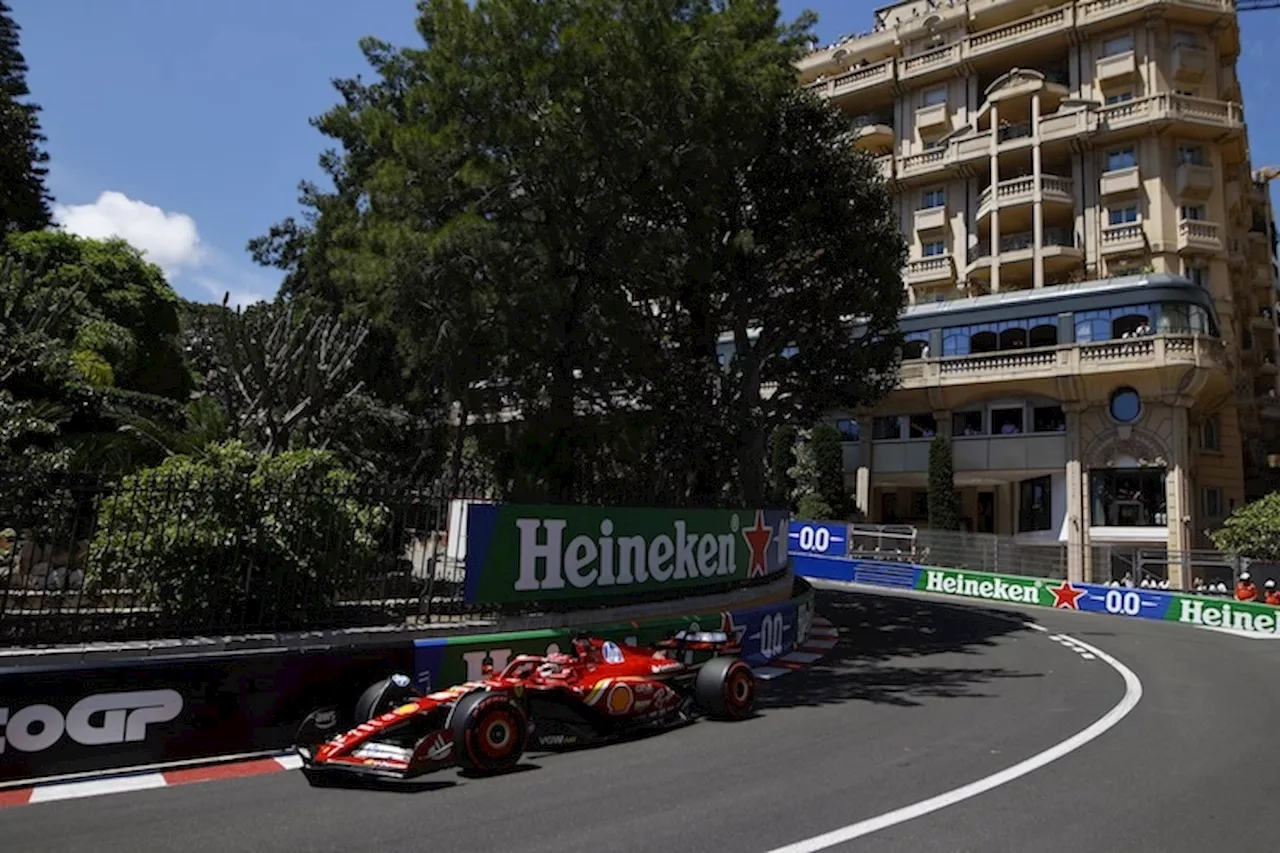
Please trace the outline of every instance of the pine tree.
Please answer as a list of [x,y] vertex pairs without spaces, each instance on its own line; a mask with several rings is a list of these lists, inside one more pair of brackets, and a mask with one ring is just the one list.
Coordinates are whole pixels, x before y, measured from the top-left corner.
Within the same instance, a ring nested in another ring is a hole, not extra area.
[[937,530],[956,530],[960,529],[959,518],[959,504],[954,482],[954,467],[951,442],[949,438],[942,436],[936,436],[930,445],[927,502],[929,528]]
[[41,107],[25,100],[30,93],[26,83],[27,66],[19,45],[19,27],[13,19],[8,4],[0,0],[0,235],[13,231],[35,231],[46,227],[51,223],[50,198],[44,182],[48,157],[41,147],[46,140],[41,133],[37,115]]

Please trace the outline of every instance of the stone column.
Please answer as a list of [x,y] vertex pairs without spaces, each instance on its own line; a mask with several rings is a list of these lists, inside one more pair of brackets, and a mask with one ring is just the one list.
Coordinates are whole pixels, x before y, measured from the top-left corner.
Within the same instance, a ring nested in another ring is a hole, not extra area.
[[990,215],[990,267],[991,271],[990,288],[991,293],[998,293],[1000,289],[1000,232],[999,221],[998,188],[1000,178],[998,162],[999,130],[999,115],[998,102],[993,102],[991,108],[991,126],[992,130],[990,154],[990,187],[992,211]]
[[1173,588],[1188,588],[1192,579],[1187,576],[1184,566],[1186,553],[1191,550],[1192,540],[1190,528],[1192,516],[1190,489],[1190,466],[1188,409],[1182,405],[1175,405],[1171,407],[1172,416],[1172,433],[1170,441],[1166,488],[1166,506],[1168,518],[1168,549],[1170,553],[1179,555],[1180,560],[1170,560],[1168,581]]
[[1040,137],[1040,117],[1041,97],[1038,92],[1032,96],[1031,115],[1031,130],[1033,142],[1032,154],[1034,183],[1033,188],[1033,288],[1040,288],[1044,286],[1043,252],[1043,186],[1042,157]]
[[1081,421],[1082,403],[1065,405],[1067,458],[1065,473],[1066,481],[1066,495],[1065,522],[1067,534],[1067,559],[1068,579],[1073,582],[1086,582],[1090,575],[1090,564],[1083,503],[1085,499],[1082,452]]

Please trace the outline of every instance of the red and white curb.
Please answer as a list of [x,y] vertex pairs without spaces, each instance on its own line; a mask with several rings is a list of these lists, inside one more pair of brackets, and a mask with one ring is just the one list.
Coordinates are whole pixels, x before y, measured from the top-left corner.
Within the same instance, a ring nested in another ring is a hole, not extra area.
[[[0,790],[0,809],[9,807],[168,787],[190,783],[249,777],[299,769],[302,760],[294,753],[274,756],[201,765],[176,769],[141,772],[119,772],[92,778],[42,784],[31,787]],[[838,631],[826,618],[814,615],[808,640],[798,649],[753,669],[757,678],[768,681],[806,667],[827,654],[838,642]]]
[[279,756],[170,770],[116,775],[72,781],[43,784],[34,787],[0,790],[0,808],[167,787],[191,783],[253,776],[299,769],[302,760],[295,754]]
[[812,622],[809,637],[800,648],[778,658],[771,660],[769,664],[753,668],[754,675],[759,679],[768,681],[805,667],[824,657],[838,643],[838,631],[832,623],[823,617],[815,615]]

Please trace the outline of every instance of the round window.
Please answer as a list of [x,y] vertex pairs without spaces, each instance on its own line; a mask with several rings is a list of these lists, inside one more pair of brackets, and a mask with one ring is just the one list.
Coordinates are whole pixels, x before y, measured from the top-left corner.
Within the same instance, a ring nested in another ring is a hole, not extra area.
[[1141,403],[1137,392],[1131,388],[1122,388],[1117,390],[1112,394],[1110,402],[1110,413],[1113,419],[1121,423],[1131,423],[1137,419],[1141,411]]

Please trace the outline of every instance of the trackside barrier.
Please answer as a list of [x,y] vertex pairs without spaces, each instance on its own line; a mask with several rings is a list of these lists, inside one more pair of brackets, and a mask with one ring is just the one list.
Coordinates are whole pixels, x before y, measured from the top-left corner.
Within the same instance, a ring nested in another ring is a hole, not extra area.
[[[983,600],[1098,613],[1215,628],[1225,628],[1258,635],[1280,637],[1280,607],[1145,589],[1070,582],[1066,580],[1006,575],[909,563],[852,559],[841,554],[826,555],[797,549],[792,551],[794,571],[798,577],[846,581],[888,588],[907,589]],[[795,544],[799,527],[835,527],[795,521],[791,530]]]
[[517,652],[545,653],[550,646],[566,647],[576,630],[646,644],[680,628],[729,631],[742,643],[747,661],[757,666],[807,641],[814,605],[814,589],[797,578],[790,598],[777,603],[678,617],[669,616],[568,628],[424,639],[401,637],[356,646],[309,649],[264,648],[225,652],[0,668],[0,784],[289,748],[300,721],[315,708],[328,705],[351,707],[364,687],[393,672],[413,673],[428,690],[476,677],[486,655],[497,665]]

